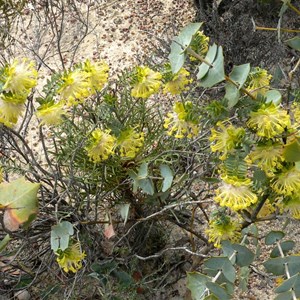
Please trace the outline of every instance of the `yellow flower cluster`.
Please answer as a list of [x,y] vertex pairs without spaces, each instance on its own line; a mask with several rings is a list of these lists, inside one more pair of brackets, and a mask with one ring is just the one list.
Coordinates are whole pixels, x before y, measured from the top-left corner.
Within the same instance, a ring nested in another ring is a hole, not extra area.
[[278,170],[282,169],[284,160],[283,153],[283,145],[282,145],[278,143],[274,144],[258,146],[253,150],[249,153],[245,160],[246,160],[247,163],[252,164],[257,164],[258,167],[265,172],[267,176],[271,177],[274,176],[274,172],[278,171]]
[[107,130],[103,131],[100,129],[96,129],[92,132],[92,136],[89,142],[89,145],[84,149],[86,150],[88,155],[92,161],[96,163],[108,159],[109,156],[114,153],[114,151],[116,139],[113,135],[110,134],[110,130]]
[[73,70],[68,71],[62,76],[58,91],[58,93],[63,101],[65,101],[69,106],[78,104],[85,100],[88,97],[96,93],[97,91],[101,90],[108,79],[108,74],[109,68],[107,64],[103,62],[97,62],[92,64],[89,60],[86,60],[84,64],[77,67]]
[[211,135],[209,139],[212,143],[210,147],[212,152],[218,152],[223,153],[220,157],[221,160],[225,160],[227,158],[228,154],[232,152],[241,142],[245,134],[245,132],[244,128],[237,128],[228,122],[218,122],[217,125],[217,129],[211,129]]
[[266,70],[256,67],[249,73],[248,78],[246,84],[246,88],[255,98],[259,94],[264,95],[269,89],[270,81],[272,77],[272,76],[268,74]]
[[141,98],[146,99],[150,97],[150,96],[158,91],[161,85],[161,83],[162,75],[158,72],[152,71],[149,67],[139,66],[138,67],[137,66],[133,75],[132,84],[131,96],[137,98]]
[[35,63],[26,59],[14,59],[13,62],[5,67],[2,75],[1,76],[1,81],[4,82],[3,91],[8,92],[22,96],[24,101],[30,92],[32,88],[36,86],[37,80],[37,71],[35,68]]
[[[204,31],[198,31],[193,37],[193,38],[190,45],[191,49],[199,55],[201,56],[205,56],[208,51],[209,45],[209,37],[206,36],[203,32]],[[197,59],[191,55],[190,56],[190,60],[192,61],[196,61]]]
[[79,242],[74,244],[73,244],[63,251],[59,249],[56,253],[57,257],[56,259],[58,264],[62,268],[64,272],[68,273],[70,271],[74,273],[75,273],[80,269],[82,268],[82,261],[86,255],[85,253],[81,251],[81,247]]
[[294,195],[284,203],[284,210],[290,213],[292,217],[298,220],[300,220],[300,198],[299,193]]
[[103,62],[96,62],[92,63],[90,60],[86,60],[83,64],[75,67],[74,70],[69,70],[63,74],[59,81],[59,86],[57,92],[61,99],[56,104],[52,99],[50,102],[43,104],[38,108],[37,115],[41,120],[40,124],[53,125],[57,125],[61,123],[62,119],[62,115],[66,115],[66,106],[76,105],[83,102],[85,99],[101,90],[108,81],[108,74],[109,68],[107,64]]
[[252,183],[250,179],[241,179],[234,177],[222,176],[223,181],[219,187],[216,191],[215,201],[219,203],[222,206],[228,207],[236,211],[244,209],[256,203],[258,199],[256,194],[251,191],[251,187]]
[[40,118],[40,125],[46,124],[47,125],[57,125],[61,123],[62,121],[62,115],[65,115],[64,106],[63,102],[61,101],[56,104],[52,103],[47,103],[39,107],[36,114],[37,114],[38,118]]
[[120,155],[122,158],[133,159],[140,150],[142,147],[144,143],[144,134],[143,132],[137,133],[132,127],[121,132],[119,137],[117,140],[117,144],[119,148]]
[[35,63],[26,59],[15,59],[11,63],[6,65],[1,71],[0,79],[0,83],[2,86],[2,91],[0,94],[0,122],[10,127],[17,123],[18,118],[21,114],[24,108],[25,101],[30,93],[32,88],[36,86],[37,80],[37,71],[35,68]]
[[287,196],[296,194],[300,192],[300,170],[297,169],[294,165],[291,169],[282,170],[280,174],[273,178],[272,183],[271,185],[275,192],[280,195],[285,195]]
[[186,137],[191,138],[197,135],[199,131],[198,124],[192,116],[193,114],[193,104],[189,101],[184,103],[180,102],[176,102],[173,107],[173,112],[167,114],[167,118],[165,118],[164,124],[164,128],[168,130],[167,133],[170,137],[172,135],[180,139]]
[[182,68],[177,72],[179,73],[173,74],[171,76],[171,80],[166,83],[163,91],[164,93],[168,93],[168,92],[173,95],[181,94],[183,91],[187,90],[187,87],[186,86],[192,82],[192,79],[188,79],[188,78],[190,75],[190,73],[186,70],[183,68]]
[[289,115],[288,115],[286,110],[282,109],[278,106],[277,106],[272,103],[268,104],[264,104],[256,111],[250,113],[250,118],[247,123],[248,127],[256,131],[256,134],[260,137],[271,139],[283,133],[286,129],[290,128],[291,124]]
[[96,129],[92,132],[92,136],[89,141],[88,145],[85,149],[90,159],[95,163],[103,161],[107,159],[114,154],[117,148],[119,149],[120,156],[125,159],[131,159],[135,158],[135,157],[142,147],[144,142],[144,136],[143,132],[138,133],[134,129],[130,128],[121,132],[119,137],[117,138],[113,135],[110,134],[110,130],[106,130]]
[[206,233],[209,237],[209,242],[214,243],[214,247],[220,248],[221,246],[221,242],[225,240],[229,240],[233,243],[237,243],[240,241],[241,235],[241,226],[238,222],[231,219],[227,216],[218,219],[214,219],[209,222],[209,227],[210,228],[206,229]]

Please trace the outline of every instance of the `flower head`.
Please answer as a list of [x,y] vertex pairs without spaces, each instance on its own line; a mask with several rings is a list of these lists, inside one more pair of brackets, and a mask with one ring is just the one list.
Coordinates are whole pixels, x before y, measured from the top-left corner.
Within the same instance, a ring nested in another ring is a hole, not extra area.
[[133,159],[139,151],[143,145],[144,141],[144,133],[142,132],[136,132],[133,128],[129,128],[129,129],[122,131],[120,135],[117,140],[117,144],[119,147],[120,156],[124,158],[126,158]]
[[290,127],[291,123],[290,122],[290,118],[286,111],[275,105],[272,103],[270,104],[264,104],[256,111],[250,113],[250,118],[247,123],[248,126],[256,131],[256,133],[259,137],[263,137],[269,139],[273,138],[283,133],[285,129]]
[[107,130],[103,131],[100,129],[96,129],[92,132],[92,136],[89,141],[89,145],[84,149],[86,150],[88,155],[92,161],[96,163],[108,159],[109,156],[114,153],[114,151],[116,139],[113,135],[110,134],[110,130]]
[[64,105],[62,102],[60,102],[56,104],[52,103],[48,103],[40,106],[37,111],[37,115],[41,120],[40,125],[44,124],[49,125],[57,125],[61,123],[62,121],[62,117],[65,113],[63,109]]
[[247,163],[253,163],[257,164],[258,167],[265,172],[267,176],[274,176],[274,172],[275,172],[280,169],[282,169],[284,160],[283,153],[283,146],[280,144],[269,144],[271,145],[257,146],[255,150],[251,151],[246,158]]
[[70,246],[66,249],[62,251],[62,250],[58,249],[56,253],[57,257],[56,259],[60,267],[67,273],[70,271],[74,273],[76,273],[81,267],[82,269],[82,261],[86,255],[85,253],[81,251],[80,243],[79,242]]
[[[204,31],[198,31],[193,37],[192,41],[190,45],[191,49],[197,53],[198,55],[203,56],[207,53],[209,45],[209,37],[206,36],[203,32]],[[193,61],[197,60],[195,57],[191,56],[190,55],[190,60]]]
[[209,237],[209,242],[213,242],[215,247],[220,248],[221,246],[221,242],[224,240],[228,240],[234,243],[235,243],[239,242],[241,235],[241,226],[238,222],[231,219],[230,217],[226,216],[222,216],[221,218],[213,219],[209,222],[209,228],[205,230]]
[[159,72],[155,72],[148,67],[137,66],[135,71],[132,82],[133,87],[131,91],[131,96],[138,98],[147,98],[158,91],[161,85],[161,82],[162,76]]
[[24,104],[20,103],[17,103],[9,102],[5,100],[6,98],[0,96],[0,123],[2,123],[9,127],[11,127],[18,122],[18,117],[19,117],[24,109]]
[[58,92],[60,95],[62,100],[63,100],[67,101],[69,105],[73,105],[78,103],[79,102],[80,102],[90,95],[90,90],[89,92],[90,84],[89,77],[88,73],[85,72],[79,69],[75,69],[75,70],[67,72],[61,79],[62,81],[58,90]]
[[84,68],[83,69],[88,75],[88,77],[90,81],[90,86],[93,92],[102,90],[103,87],[108,80],[108,76],[109,66],[104,62],[98,62],[91,64],[90,60],[86,60],[84,64]]
[[183,68],[181,68],[176,74],[172,74],[172,75],[169,82],[167,82],[164,88],[163,92],[166,93],[170,93],[173,95],[179,94],[188,89],[185,87],[190,83],[192,82],[192,79],[188,79],[188,78],[190,74],[188,71]]
[[255,97],[259,94],[263,95],[268,91],[270,82],[272,76],[268,74],[266,70],[256,67],[249,74],[246,84],[246,89]]
[[3,89],[6,92],[10,92],[14,94],[25,94],[27,96],[31,88],[35,87],[37,80],[37,76],[38,74],[35,68],[35,63],[26,59],[18,60],[20,59],[15,59],[12,63],[6,66],[2,75],[0,79],[4,84]]
[[256,203],[258,199],[256,194],[252,192],[250,187],[252,183],[250,179],[240,179],[236,177],[222,177],[223,181],[220,187],[216,190],[216,194],[215,201],[219,203],[222,206],[228,207],[236,211],[244,209]]
[[289,212],[295,220],[296,219],[300,220],[300,199],[299,195],[293,195],[293,196],[288,199],[288,200],[284,202],[284,210]]
[[225,123],[223,122],[218,122],[217,125],[218,129],[211,129],[211,136],[209,139],[212,143],[210,147],[211,147],[212,152],[218,152],[216,151],[223,153],[220,157],[221,160],[225,160],[229,153],[234,149],[241,143],[243,138],[245,134],[245,132],[244,128],[237,128],[235,127],[231,124],[225,125]]
[[288,195],[286,196],[292,195],[300,191],[300,171],[295,166],[291,168],[283,171],[275,177],[273,178],[272,185],[273,190],[277,193],[281,195]]
[[168,130],[167,135],[173,135],[177,138],[182,138],[186,137],[191,138],[197,135],[199,131],[198,124],[197,120],[193,117],[193,107],[192,102],[188,101],[184,103],[180,102],[176,102],[173,107],[173,112],[167,114],[167,118],[165,118],[164,127]]

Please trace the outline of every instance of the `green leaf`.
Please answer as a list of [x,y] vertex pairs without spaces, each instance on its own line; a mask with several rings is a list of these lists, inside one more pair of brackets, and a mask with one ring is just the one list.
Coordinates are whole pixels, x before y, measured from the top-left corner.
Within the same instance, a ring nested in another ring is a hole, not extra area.
[[[236,257],[235,262],[235,263],[241,267],[249,266],[253,261],[255,256],[255,254],[246,247],[242,245],[236,244],[232,244],[228,241],[223,241],[222,244],[223,251],[225,247],[226,250],[227,249],[228,255],[226,252],[227,256],[231,256],[234,251],[236,252],[235,257]],[[229,248],[230,250],[229,252],[228,250]]]
[[300,138],[294,138],[290,143],[286,144],[283,151],[283,155],[286,161],[289,162],[296,162],[300,161]]
[[236,244],[232,244],[233,247],[236,252],[236,264],[240,266],[241,267],[245,267],[250,265],[253,261],[255,257],[255,254],[250,250],[246,247],[242,245]]
[[287,257],[287,261],[289,272],[290,272],[290,276],[292,276],[298,273],[299,273],[300,267],[300,256],[295,255],[291,255]]
[[229,258],[230,257],[232,257],[230,261],[231,261],[232,264],[235,264],[236,260],[236,255],[233,255],[234,251],[235,251],[232,246],[232,244],[227,240],[225,240],[221,242],[223,254]]
[[277,296],[276,296],[275,300],[293,300],[293,296],[291,291],[290,291],[283,293]]
[[211,64],[213,65],[209,70],[207,74],[202,78],[199,85],[205,88],[209,88],[220,82],[222,82],[225,78],[224,66],[224,62],[223,51],[221,46],[218,47],[217,55],[215,61]]
[[206,289],[206,282],[207,282],[211,280],[209,277],[197,272],[187,272],[187,288],[191,291],[191,295],[193,300],[202,300],[203,298],[204,293]]
[[153,195],[154,193],[154,186],[152,180],[149,178],[144,178],[146,179],[141,179],[137,181],[138,186],[142,189],[143,192],[149,195]]
[[172,72],[175,74],[180,70],[184,63],[186,55],[186,49],[190,44],[192,40],[193,36],[200,28],[202,24],[203,23],[191,23],[189,24],[183,28],[178,36],[174,38],[173,42],[171,44],[171,51],[168,57],[169,60],[171,65]]
[[73,225],[69,222],[68,221],[64,221],[56,225],[52,226],[51,233],[51,239],[50,237],[51,245],[51,249],[54,251],[58,251],[56,250],[61,249],[63,251],[68,248],[70,236],[72,236],[74,233]]
[[[205,274],[212,278],[216,276],[218,274],[219,270],[206,268],[203,268],[202,270],[204,274]],[[230,285],[234,284],[228,280],[224,275],[222,272],[221,273],[218,278],[216,282],[220,284],[226,283],[227,284],[232,284]]]
[[18,229],[21,224],[27,225],[30,222],[35,218],[38,211],[38,205],[37,194],[40,184],[38,183],[33,183],[26,181],[24,177],[23,177],[8,183],[4,182],[0,184],[0,209],[4,210],[4,214],[3,219],[4,224],[9,230],[14,231]]
[[128,174],[133,181],[133,192],[137,192],[138,186],[138,177],[136,173],[132,170],[130,170],[129,169]]
[[180,33],[177,37],[177,39],[184,48],[187,48],[190,44],[194,35],[198,32],[203,23],[202,22],[200,23],[190,23],[183,28]]
[[171,51],[168,57],[168,58],[170,62],[172,72],[175,74],[181,69],[184,64],[186,56],[186,54],[185,52],[177,41],[173,41],[171,44]]
[[112,275],[117,278],[119,282],[122,287],[128,287],[135,283],[133,279],[127,272],[120,270],[117,269],[112,271]]
[[148,175],[148,163],[143,162],[140,166],[139,170],[138,171],[138,179],[143,179],[147,177]]
[[286,256],[285,258],[278,257],[276,258],[272,258],[265,262],[263,264],[267,271],[267,272],[272,273],[275,275],[276,275],[280,276],[285,274],[285,270],[284,265],[287,261],[287,260]]
[[298,36],[297,36],[293,38],[285,41],[286,44],[290,47],[296,50],[300,51],[300,37]]
[[275,105],[279,105],[281,103],[282,97],[281,93],[277,90],[271,90],[267,91],[265,95],[266,99],[266,103],[273,103]]
[[239,288],[244,292],[248,290],[248,282],[250,274],[250,268],[247,266],[243,267],[241,267],[239,273]]
[[147,177],[148,175],[148,164],[144,162],[145,163],[142,163],[138,171],[138,174],[136,174],[133,170],[129,170],[128,173],[128,174],[131,178],[133,181],[133,192],[137,192],[137,189],[140,188],[142,189],[144,193],[151,195],[155,194],[154,193],[154,188],[153,183],[151,179]]
[[173,181],[173,173],[169,166],[165,164],[161,164],[163,165],[160,165],[160,171],[163,178],[164,178],[163,183],[162,192],[164,192],[168,190],[171,186]]
[[206,285],[209,290],[216,296],[218,297],[218,299],[226,300],[230,300],[231,299],[230,295],[226,292],[226,290],[219,285],[213,282],[207,282]]
[[207,268],[215,270],[221,270],[224,275],[228,281],[233,283],[235,280],[235,270],[230,261],[228,257],[223,257],[219,256],[221,257],[213,257],[206,260],[205,260],[204,264]]
[[233,84],[229,82],[227,82],[225,86],[225,91],[226,91],[225,95],[225,99],[227,99],[228,103],[228,108],[230,109],[235,106],[238,102],[240,97],[240,92],[238,88]]
[[[205,60],[207,62],[210,64],[212,64],[216,57],[218,48],[216,44],[212,44],[214,45],[210,46],[206,55]],[[199,67],[199,70],[197,75],[197,79],[201,79],[206,75],[209,70],[210,66],[206,63],[203,62]]]
[[269,232],[265,238],[265,241],[266,245],[271,245],[282,239],[285,235],[284,232],[280,231],[273,231]]
[[257,225],[253,223],[254,224],[252,224],[249,226],[243,229],[242,232],[244,234],[249,234],[257,238],[258,236],[259,231],[258,230]]
[[[284,254],[286,254],[295,247],[295,242],[291,240],[288,241],[285,241],[281,243],[280,242],[281,248]],[[278,257],[281,255],[279,249],[277,245],[272,251],[270,255],[271,258]]]
[[0,243],[0,252],[6,247],[8,243],[11,239],[9,234],[7,234],[2,240]]
[[238,83],[239,87],[237,88],[241,89],[246,81],[249,73],[250,71],[250,65],[249,63],[233,67],[232,71],[229,76],[231,80],[232,80],[237,83]]
[[281,293],[286,292],[292,289],[293,289],[297,297],[299,297],[300,295],[300,274],[298,273],[286,280],[277,288],[275,290],[276,293]]

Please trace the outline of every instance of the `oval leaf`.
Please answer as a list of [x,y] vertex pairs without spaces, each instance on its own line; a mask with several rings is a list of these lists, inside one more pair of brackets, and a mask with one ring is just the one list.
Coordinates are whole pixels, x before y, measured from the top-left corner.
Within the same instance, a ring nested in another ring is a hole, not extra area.
[[228,258],[229,257],[214,257],[207,259],[204,263],[205,267],[215,270],[222,270],[222,272],[228,281],[233,283],[235,280],[235,270],[232,264]]
[[[295,247],[295,242],[291,240],[288,241],[285,241],[281,243],[280,244],[282,250],[284,254],[286,254]],[[274,258],[275,257],[279,257],[281,255],[279,249],[277,245],[272,251],[270,255],[270,257]]]
[[74,231],[73,226],[70,222],[66,221],[64,221],[56,225],[52,226],[51,233],[50,242],[51,240],[51,249],[54,251],[58,251],[56,250],[61,249],[63,252],[69,246],[69,242],[70,236],[74,234]]
[[280,231],[273,231],[269,232],[265,238],[265,241],[266,245],[271,245],[282,239],[285,235],[284,232]]
[[223,50],[221,46],[218,47],[217,55],[212,67],[211,67],[206,75],[202,79],[200,82],[200,86],[205,87],[203,88],[208,88],[212,87],[218,83],[223,81],[225,79],[224,64]]
[[187,288],[191,291],[192,299],[195,300],[200,300],[203,298],[203,294],[206,289],[206,282],[210,281],[211,280],[209,277],[197,272],[187,272]]
[[297,36],[293,38],[285,41],[285,44],[286,42],[288,46],[296,50],[300,51],[300,37]]
[[[211,64],[212,64],[216,57],[218,48],[216,44],[212,44],[214,45],[210,46],[205,58],[205,61]],[[197,79],[201,79],[206,75],[209,70],[210,67],[209,64],[206,63],[202,63],[199,67],[198,73],[197,75]]]
[[169,166],[164,164],[163,164],[159,166],[161,167],[160,168],[161,176],[164,178],[163,183],[162,192],[164,192],[168,190],[171,186],[173,181],[173,173]]
[[276,105],[279,105],[281,103],[282,97],[281,93],[277,90],[271,90],[267,91],[265,95],[266,99],[266,103],[272,103]]
[[231,299],[230,295],[226,292],[226,290],[219,285],[213,282],[207,282],[206,285],[209,290],[219,299],[229,300]]

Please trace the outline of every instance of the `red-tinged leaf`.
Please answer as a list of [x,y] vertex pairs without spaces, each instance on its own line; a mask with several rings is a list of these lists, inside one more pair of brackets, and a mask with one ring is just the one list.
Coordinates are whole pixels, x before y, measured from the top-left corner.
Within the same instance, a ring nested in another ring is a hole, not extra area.
[[4,216],[6,225],[13,230],[10,231],[18,230],[17,225],[18,223],[18,226],[27,222],[28,223],[33,220],[36,215],[38,211],[37,193],[40,186],[40,184],[27,181],[23,177],[9,183],[0,183],[0,207],[5,210]]
[[17,231],[19,228],[20,222],[17,222],[19,221],[15,219],[12,213],[12,210],[10,209],[8,209],[4,211],[3,220],[4,225],[7,230],[14,232],[12,231]]
[[114,235],[115,237],[115,232],[112,224],[108,225],[107,225],[104,231],[104,234],[107,239],[109,239],[113,237]]

